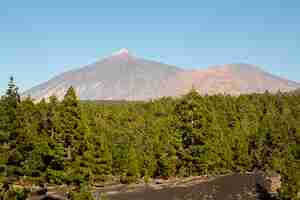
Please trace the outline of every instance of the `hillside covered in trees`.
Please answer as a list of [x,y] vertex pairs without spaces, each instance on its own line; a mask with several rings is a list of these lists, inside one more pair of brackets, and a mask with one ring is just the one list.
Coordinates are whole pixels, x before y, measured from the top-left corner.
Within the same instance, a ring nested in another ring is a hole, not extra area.
[[45,100],[35,103],[29,98],[21,100],[17,88],[11,78],[6,94],[1,97],[0,106],[0,177],[2,184],[1,197],[17,194],[22,196],[21,191],[9,191],[9,184],[18,181],[75,185],[90,185],[115,179],[122,183],[131,183],[141,179],[158,178],[183,177],[212,174],[224,174],[232,172],[243,172],[256,170],[275,171],[281,174],[283,183],[280,195],[282,199],[297,199],[300,189],[300,94],[296,93],[258,94],[243,95],[236,97],[222,95],[202,96],[193,90],[179,98],[162,98],[157,100],[145,102],[105,102],[79,101],[73,88],[69,89],[62,101],[58,101],[53,95],[47,103]]

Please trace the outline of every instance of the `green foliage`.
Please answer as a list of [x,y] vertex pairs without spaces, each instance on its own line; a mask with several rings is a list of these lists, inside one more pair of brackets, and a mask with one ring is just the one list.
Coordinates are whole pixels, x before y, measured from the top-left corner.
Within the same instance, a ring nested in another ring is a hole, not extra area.
[[74,200],[94,200],[94,199],[91,192],[90,191],[89,187],[87,185],[83,184],[80,185],[80,190],[76,192],[73,192],[71,195],[71,199]]
[[68,159],[71,160],[75,158],[77,154],[82,155],[84,150],[84,146],[85,132],[85,127],[81,112],[81,109],[75,91],[72,86],[67,92],[62,103],[60,107],[61,110],[59,118],[60,119],[59,124],[60,131],[57,135],[57,137],[64,145],[68,151]]
[[[6,93],[1,99],[0,108],[1,113],[0,120],[0,130],[2,135],[7,135],[4,137],[10,136],[8,137],[13,137],[14,132],[16,127],[16,121],[17,110],[16,112],[17,107],[20,102],[20,96],[18,92],[18,87],[15,85],[13,76],[12,78],[11,76],[10,79]],[[4,141],[7,142],[9,141]]]
[[54,184],[61,185],[65,183],[68,179],[64,171],[59,170],[55,170],[48,168],[45,173],[46,179],[47,177],[47,182]]
[[119,178],[122,183],[133,183],[142,178],[146,180],[150,178],[168,178],[176,176],[186,176],[251,171],[255,169],[277,171],[283,176],[283,186],[280,192],[282,199],[296,199],[300,189],[300,168],[300,97],[298,93],[258,94],[252,94],[235,97],[222,95],[206,96],[201,96],[194,90],[182,97],[177,99],[167,98],[146,102],[80,102],[76,95],[74,88],[70,88],[61,102],[54,95],[48,101],[44,100],[34,103],[32,99],[28,98],[21,101],[17,88],[11,78],[6,94],[0,99],[0,177],[13,177],[17,179],[28,177],[55,184],[64,184],[81,185],[81,190],[72,197],[76,199],[92,199],[88,188],[83,185]]
[[280,195],[282,199],[286,199],[299,200],[300,198],[300,162],[299,160],[297,161],[291,161],[287,163],[288,167],[286,167],[282,173],[283,175],[283,186],[280,192]]
[[9,184],[6,183],[1,186],[0,187],[0,199],[3,200],[26,200],[28,196],[29,192],[29,191],[22,189],[13,187]]

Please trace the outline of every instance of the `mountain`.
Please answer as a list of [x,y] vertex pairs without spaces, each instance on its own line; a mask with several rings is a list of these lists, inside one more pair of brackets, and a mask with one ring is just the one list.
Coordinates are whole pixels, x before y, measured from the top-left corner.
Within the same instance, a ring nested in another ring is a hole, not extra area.
[[261,92],[268,90],[271,92],[282,91],[291,91],[300,88],[300,84],[273,75],[263,71],[255,66],[244,64],[234,64],[219,66],[213,66],[203,70],[188,70],[165,64],[140,58],[134,56],[126,49],[121,49],[120,51],[93,64],[88,65],[82,68],[64,73],[23,93],[24,97],[29,95],[33,98],[37,100],[55,95],[60,99],[63,97],[67,89],[71,86],[75,88],[81,99],[86,100],[142,100],[153,99],[165,96],[177,96],[187,93],[192,87],[203,94],[208,94],[223,93],[235,95],[244,93]]
[[267,90],[271,92],[284,91],[290,91],[300,87],[300,84],[296,82],[287,80],[273,75],[262,70],[259,67],[251,65],[240,63],[242,64],[233,64],[218,66],[212,66],[207,69],[203,70],[196,70],[186,71],[177,75],[179,75],[174,82],[178,82],[178,90],[186,92],[190,89],[190,84],[198,91],[203,94],[210,94],[223,93],[227,94],[236,95],[248,93],[262,93]]

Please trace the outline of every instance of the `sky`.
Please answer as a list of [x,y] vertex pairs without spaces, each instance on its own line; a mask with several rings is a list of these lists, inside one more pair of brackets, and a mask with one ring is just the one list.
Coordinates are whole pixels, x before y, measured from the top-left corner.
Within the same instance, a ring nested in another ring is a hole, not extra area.
[[223,0],[191,0],[187,1],[177,0],[155,0],[147,1],[139,0],[115,1],[88,0],[82,1],[72,0],[53,0],[49,1],[33,0],[20,1],[14,0],[6,1],[2,0],[0,8],[0,92],[3,93],[7,87],[9,76],[13,75],[22,92],[63,72],[89,64],[123,48],[127,48],[136,56],[155,60],[185,68],[206,68],[211,65],[235,63],[247,63],[257,65],[269,72],[293,80],[300,81],[300,0]]

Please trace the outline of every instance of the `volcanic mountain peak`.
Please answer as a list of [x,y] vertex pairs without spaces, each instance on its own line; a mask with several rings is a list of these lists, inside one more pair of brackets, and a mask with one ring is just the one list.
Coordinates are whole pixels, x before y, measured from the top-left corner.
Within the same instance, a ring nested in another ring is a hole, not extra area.
[[125,59],[126,61],[128,58],[132,58],[133,57],[131,53],[130,53],[128,49],[124,48],[123,48],[118,51],[113,53],[109,58]]
[[177,96],[187,93],[193,86],[199,92],[203,94],[210,94],[223,93],[235,95],[246,93],[259,93],[267,90],[272,92],[283,91],[291,91],[300,88],[300,84],[273,75],[262,70],[258,67],[254,65],[239,63],[210,67],[204,70],[189,70],[133,56],[128,49],[124,48],[97,62],[76,70],[71,71],[58,76],[25,92],[23,96],[30,96],[37,100],[55,95],[61,100],[65,93],[70,86],[73,86],[81,99],[90,100],[98,99],[105,100],[144,100],[153,99],[165,96]]
[[121,49],[117,52],[114,54],[119,55],[129,55],[129,50],[127,48],[123,48]]

